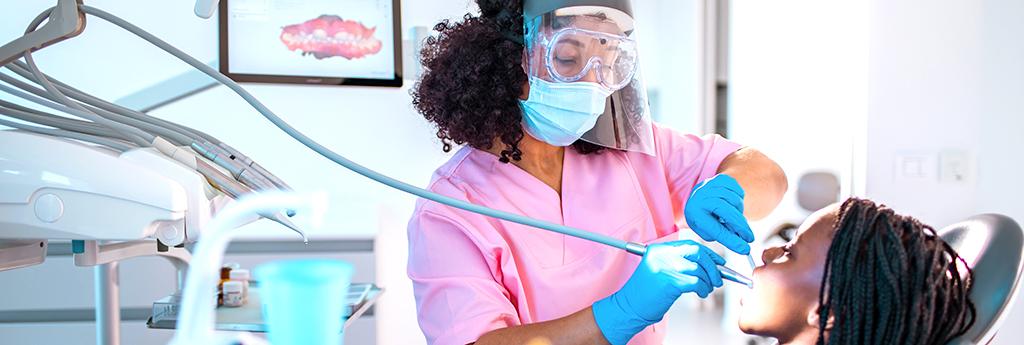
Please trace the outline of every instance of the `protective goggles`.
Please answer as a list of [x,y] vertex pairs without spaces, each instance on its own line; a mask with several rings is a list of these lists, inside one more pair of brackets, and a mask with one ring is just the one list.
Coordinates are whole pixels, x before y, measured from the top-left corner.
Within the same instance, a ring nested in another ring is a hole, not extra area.
[[637,45],[634,39],[613,34],[577,28],[564,28],[555,32],[550,39],[542,40],[542,44],[546,45],[545,63],[548,73],[554,81],[563,82],[574,82],[582,80],[593,72],[593,80],[584,80],[599,83],[611,90],[618,90],[630,83],[637,69]]

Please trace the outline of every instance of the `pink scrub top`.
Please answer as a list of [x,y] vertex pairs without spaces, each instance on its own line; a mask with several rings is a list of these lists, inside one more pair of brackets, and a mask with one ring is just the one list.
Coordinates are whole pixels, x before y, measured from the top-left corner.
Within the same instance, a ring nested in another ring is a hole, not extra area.
[[[466,344],[475,342],[481,335],[496,329],[551,320],[572,314],[617,291],[630,276],[639,262],[640,257],[599,244],[481,215],[420,199],[408,225],[409,247],[408,274],[413,283],[420,326],[430,344]],[[684,206],[693,186],[715,175],[721,162],[741,146],[717,135],[693,136],[654,126],[655,156],[607,149],[598,154],[582,155],[571,149],[565,150],[561,195],[544,183],[513,164],[502,164],[493,154],[465,146],[436,171],[429,186],[430,191],[497,209],[607,235],[627,241],[645,243],[675,240],[683,217]],[[661,344],[666,332],[664,320],[636,335],[629,344]]]

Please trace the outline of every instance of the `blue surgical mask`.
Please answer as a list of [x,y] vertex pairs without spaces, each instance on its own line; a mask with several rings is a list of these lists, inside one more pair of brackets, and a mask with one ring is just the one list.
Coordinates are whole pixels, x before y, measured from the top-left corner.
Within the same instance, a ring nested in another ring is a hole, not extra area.
[[605,110],[606,99],[613,92],[599,84],[588,82],[556,83],[543,80],[535,77],[531,77],[528,99],[520,102],[523,112],[523,125],[527,133],[539,140],[557,146],[568,146],[577,140],[585,133],[594,127],[598,118]]

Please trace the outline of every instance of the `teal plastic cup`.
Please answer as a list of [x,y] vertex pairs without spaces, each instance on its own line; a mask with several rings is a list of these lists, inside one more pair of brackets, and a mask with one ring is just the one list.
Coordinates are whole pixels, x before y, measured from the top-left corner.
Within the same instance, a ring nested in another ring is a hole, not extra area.
[[343,318],[346,313],[347,297],[353,271],[353,267],[344,261],[321,259],[278,260],[255,268],[255,277],[259,283],[259,297],[262,302],[262,310],[269,342],[273,345],[301,344],[305,345],[324,344],[336,345],[342,343]]

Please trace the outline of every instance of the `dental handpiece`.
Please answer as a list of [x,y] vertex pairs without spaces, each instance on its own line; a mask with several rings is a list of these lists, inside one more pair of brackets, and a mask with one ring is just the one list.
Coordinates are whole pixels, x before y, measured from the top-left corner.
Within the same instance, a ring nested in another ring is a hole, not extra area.
[[723,265],[718,265],[722,278],[736,283],[742,284],[752,289],[753,287],[753,283],[752,279]]
[[[749,288],[753,288],[753,283],[752,279],[724,265],[717,265],[723,279],[747,286]],[[640,256],[643,256],[647,250],[647,245],[633,242],[627,242],[625,248],[627,252]]]

